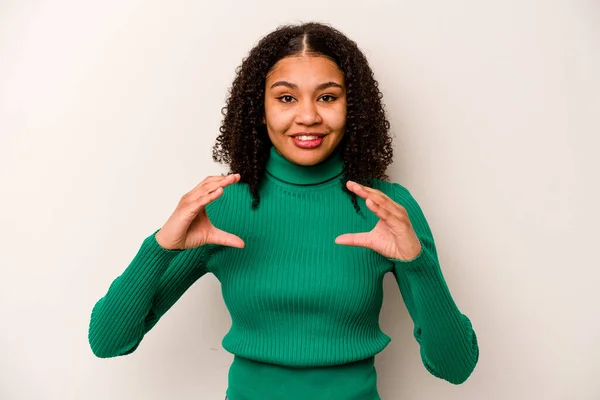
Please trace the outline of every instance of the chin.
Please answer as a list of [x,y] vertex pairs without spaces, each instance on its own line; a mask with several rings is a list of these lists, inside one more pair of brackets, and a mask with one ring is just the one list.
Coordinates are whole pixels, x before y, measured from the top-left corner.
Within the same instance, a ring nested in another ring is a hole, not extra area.
[[299,165],[306,166],[312,166],[318,164],[326,159],[329,153],[319,150],[320,151],[312,150],[303,150],[293,149],[289,154],[288,159],[294,163]]

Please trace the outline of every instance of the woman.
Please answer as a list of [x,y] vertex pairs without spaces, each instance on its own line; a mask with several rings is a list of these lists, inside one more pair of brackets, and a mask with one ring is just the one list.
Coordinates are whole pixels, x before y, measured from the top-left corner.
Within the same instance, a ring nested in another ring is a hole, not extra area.
[[353,41],[329,26],[312,23],[281,27],[262,39],[244,60],[233,83],[213,155],[215,160],[229,164],[230,175],[208,177],[183,197],[170,218],[159,230],[145,239],[137,255],[96,304],[90,317],[89,342],[97,357],[112,357],[133,353],[145,335],[197,279],[210,272],[220,280],[224,299],[233,323],[222,344],[235,357],[229,371],[228,400],[310,399],[315,400],[379,400],[373,357],[391,341],[378,325],[385,273],[393,273],[414,324],[414,335],[420,346],[423,364],[432,374],[455,384],[463,383],[475,368],[479,353],[476,336],[469,319],[458,310],[447,287],[439,265],[432,233],[418,204],[405,187],[386,181],[385,169],[393,161],[389,127],[381,100],[382,96],[365,57]]

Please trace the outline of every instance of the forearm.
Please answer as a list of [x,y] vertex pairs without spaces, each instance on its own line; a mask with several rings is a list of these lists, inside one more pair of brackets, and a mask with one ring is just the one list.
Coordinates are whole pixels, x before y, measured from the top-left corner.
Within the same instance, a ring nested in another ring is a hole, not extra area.
[[479,352],[476,336],[469,319],[461,313],[454,301],[445,281],[436,258],[425,246],[421,254],[412,261],[404,262],[396,262],[396,268],[401,272],[396,274],[402,278],[398,280],[405,293],[410,292],[406,299],[415,323],[415,336],[421,347],[421,354],[423,362],[429,371],[436,376],[456,384],[464,382],[471,374],[478,360]]
[[128,353],[138,344],[147,330],[146,324],[153,325],[151,310],[154,298],[158,290],[162,277],[173,259],[180,252],[165,250],[158,245],[152,235],[145,240],[134,258],[122,274],[113,281],[107,292],[95,305],[91,314],[88,336],[89,342],[93,352],[99,357],[112,357]]

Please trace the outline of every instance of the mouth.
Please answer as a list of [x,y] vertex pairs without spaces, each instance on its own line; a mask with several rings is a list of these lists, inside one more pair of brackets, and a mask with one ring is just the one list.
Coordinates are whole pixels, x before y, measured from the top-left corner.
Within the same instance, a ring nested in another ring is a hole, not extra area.
[[319,133],[302,133],[298,134],[295,134],[291,136],[294,143],[297,147],[304,149],[313,149],[318,147],[322,144],[323,138],[327,135]]

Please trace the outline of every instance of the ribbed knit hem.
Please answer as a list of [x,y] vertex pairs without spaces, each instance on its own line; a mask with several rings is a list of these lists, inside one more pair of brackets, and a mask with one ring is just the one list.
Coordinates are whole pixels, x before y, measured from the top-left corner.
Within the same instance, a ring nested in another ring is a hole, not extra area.
[[238,356],[235,356],[229,371],[227,395],[230,400],[245,400],[249,399],[272,400],[381,400],[377,388],[377,376],[373,357],[342,365],[298,368],[258,362]]

